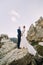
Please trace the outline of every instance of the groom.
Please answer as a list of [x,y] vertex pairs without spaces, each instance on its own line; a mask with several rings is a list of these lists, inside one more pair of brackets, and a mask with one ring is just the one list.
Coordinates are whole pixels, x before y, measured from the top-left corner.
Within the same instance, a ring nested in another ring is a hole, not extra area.
[[18,49],[20,49],[20,45],[21,39],[21,32],[20,25],[18,29],[17,28],[18,36],[18,41],[17,45]]

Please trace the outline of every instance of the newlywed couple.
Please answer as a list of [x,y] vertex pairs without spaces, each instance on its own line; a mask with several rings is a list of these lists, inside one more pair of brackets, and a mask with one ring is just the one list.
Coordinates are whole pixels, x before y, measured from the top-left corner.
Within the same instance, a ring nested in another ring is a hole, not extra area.
[[25,36],[25,28],[27,27],[23,26],[23,28],[22,33],[20,27],[17,29],[18,35],[18,41],[17,45],[19,49],[22,48],[26,48],[30,54],[35,56],[37,52],[31,44],[30,46],[30,44],[27,40]]

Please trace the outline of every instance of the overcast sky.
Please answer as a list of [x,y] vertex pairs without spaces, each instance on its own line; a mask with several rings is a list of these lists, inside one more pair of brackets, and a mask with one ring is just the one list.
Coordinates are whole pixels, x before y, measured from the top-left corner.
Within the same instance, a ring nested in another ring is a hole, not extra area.
[[26,27],[26,31],[27,31],[32,23],[34,24],[34,23],[38,18],[39,20],[40,15],[41,16],[43,17],[43,0],[0,0],[0,34],[5,33],[3,34],[8,34],[8,36],[13,37],[17,37],[17,30],[18,26],[21,26],[21,29],[24,24]]

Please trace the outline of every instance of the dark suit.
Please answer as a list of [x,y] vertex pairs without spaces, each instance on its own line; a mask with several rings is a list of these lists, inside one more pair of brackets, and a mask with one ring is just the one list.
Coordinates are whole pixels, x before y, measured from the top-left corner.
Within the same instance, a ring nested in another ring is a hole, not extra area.
[[20,48],[20,44],[21,38],[21,30],[19,29],[17,29],[18,35],[18,43],[17,44],[18,48]]

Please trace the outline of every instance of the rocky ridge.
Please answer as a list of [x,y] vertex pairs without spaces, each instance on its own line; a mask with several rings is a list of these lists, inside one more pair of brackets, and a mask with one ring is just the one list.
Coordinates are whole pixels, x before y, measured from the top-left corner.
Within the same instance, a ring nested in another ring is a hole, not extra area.
[[[31,62],[32,56],[28,53],[27,49],[19,49],[17,48],[17,44],[11,41],[9,37],[7,38],[6,37],[2,37],[2,38],[0,42],[1,42],[1,47],[0,47],[0,65],[26,65],[29,64]],[[4,35],[3,35],[4,36]],[[0,38],[1,38],[1,37]]]

